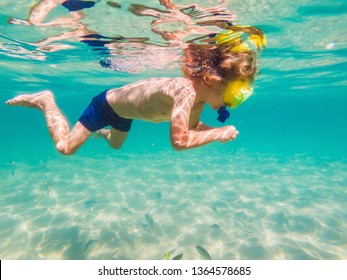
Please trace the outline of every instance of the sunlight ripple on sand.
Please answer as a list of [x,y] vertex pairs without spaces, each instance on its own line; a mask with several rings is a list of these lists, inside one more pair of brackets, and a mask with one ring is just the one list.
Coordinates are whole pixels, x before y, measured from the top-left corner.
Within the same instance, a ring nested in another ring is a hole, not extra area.
[[[204,247],[214,259],[347,259],[346,184],[347,162],[333,161],[296,156],[284,158],[274,155],[248,154],[241,151],[232,156],[209,153],[205,155],[203,164],[198,163],[203,151],[180,154],[169,152],[164,157],[151,154],[135,157],[126,155],[110,160],[103,158],[86,158],[77,156],[72,159],[60,158],[46,162],[44,171],[36,171],[36,167],[16,162],[16,173],[0,171],[6,192],[1,196],[0,229],[0,259],[105,259],[110,256],[114,259],[161,259],[166,252],[175,247],[187,259],[201,259],[196,246]],[[220,157],[225,157],[223,166],[221,162]]]

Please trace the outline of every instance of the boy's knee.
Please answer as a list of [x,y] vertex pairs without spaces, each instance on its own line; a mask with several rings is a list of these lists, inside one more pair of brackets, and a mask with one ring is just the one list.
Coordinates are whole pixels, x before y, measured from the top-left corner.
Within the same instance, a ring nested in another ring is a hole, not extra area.
[[109,142],[110,147],[111,147],[116,150],[118,150],[122,147],[123,143],[113,143]]
[[60,154],[65,155],[70,155],[74,154],[76,150],[71,148],[66,142],[60,142],[56,144],[56,148]]

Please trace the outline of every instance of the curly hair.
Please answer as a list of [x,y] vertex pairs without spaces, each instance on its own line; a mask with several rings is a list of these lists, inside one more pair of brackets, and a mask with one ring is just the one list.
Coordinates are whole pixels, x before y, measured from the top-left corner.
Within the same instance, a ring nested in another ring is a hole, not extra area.
[[183,61],[182,71],[187,77],[194,78],[206,76],[214,76],[220,79],[230,80],[231,79],[239,79],[253,81],[255,74],[257,70],[256,65],[256,55],[254,51],[242,52],[231,52],[228,47],[213,44],[189,44],[185,50],[185,54]]

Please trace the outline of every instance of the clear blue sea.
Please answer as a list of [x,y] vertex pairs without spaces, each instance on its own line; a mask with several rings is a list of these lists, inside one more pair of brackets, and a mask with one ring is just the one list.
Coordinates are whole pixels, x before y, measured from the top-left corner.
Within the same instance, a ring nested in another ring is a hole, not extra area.
[[[37,42],[72,31],[70,26],[38,26],[8,23],[9,17],[24,20],[37,0],[1,0],[0,19],[0,259],[161,259],[169,251],[175,249],[173,256],[181,254],[187,260],[208,258],[217,259],[347,259],[347,24],[347,3],[342,0],[263,0],[236,0],[225,4],[225,8],[236,17],[236,24],[258,26],[265,31],[268,43],[260,58],[260,75],[255,79],[255,95],[232,112],[227,124],[236,126],[240,133],[236,140],[227,144],[215,143],[192,150],[177,152],[169,145],[169,123],[155,124],[135,121],[125,145],[118,151],[112,150],[103,139],[90,139],[74,156],[61,156],[55,149],[49,135],[41,111],[26,108],[5,106],[5,101],[17,95],[49,89],[55,93],[57,103],[73,125],[93,96],[109,88],[118,87],[144,78],[182,76],[175,59],[180,53],[178,48],[167,46],[165,40],[150,28],[156,18],[150,15],[136,15],[131,10],[133,2],[120,0],[111,4],[105,0],[96,1],[95,6],[83,10],[84,16],[80,21],[96,33],[108,38],[146,38],[146,50],[130,40],[117,40],[117,46],[111,51],[86,44],[74,37],[55,40],[42,47]],[[216,112],[207,107],[203,112],[202,121],[211,126],[220,126]],[[44,22],[71,16],[66,8],[57,5]],[[183,31],[186,27],[177,21],[159,27]],[[140,4],[166,11],[156,0],[148,0]],[[200,6],[206,8],[218,5],[218,1],[198,0]],[[101,67],[100,61],[111,61],[112,68]],[[207,15],[193,17],[193,25]],[[178,3],[188,6],[193,3],[185,0]]]

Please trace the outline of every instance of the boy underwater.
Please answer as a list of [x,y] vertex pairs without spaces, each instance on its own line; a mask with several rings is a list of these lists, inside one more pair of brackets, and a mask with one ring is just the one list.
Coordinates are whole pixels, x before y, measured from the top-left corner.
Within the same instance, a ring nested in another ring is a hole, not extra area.
[[[110,146],[115,149],[119,149],[125,141],[130,130],[133,119],[154,122],[161,122],[170,121],[170,140],[174,150],[184,150],[201,146],[215,141],[226,142],[234,140],[239,133],[234,126],[225,126],[217,128],[209,127],[200,121],[200,115],[206,103],[219,113],[219,120],[224,122],[228,115],[225,106],[233,109],[247,99],[252,93],[252,85],[256,72],[256,51],[266,46],[266,38],[262,31],[256,27],[242,26],[231,26],[216,34],[210,35],[203,41],[208,44],[188,44],[185,50],[182,69],[186,77],[168,78],[152,78],[143,80],[117,88],[106,90],[93,99],[71,131],[68,122],[57,106],[52,92],[47,90],[32,94],[20,95],[6,102],[7,105],[34,108],[41,110],[45,116],[48,129],[57,150],[64,155],[73,155],[94,132],[107,140]],[[111,129],[104,129],[108,125]]]

